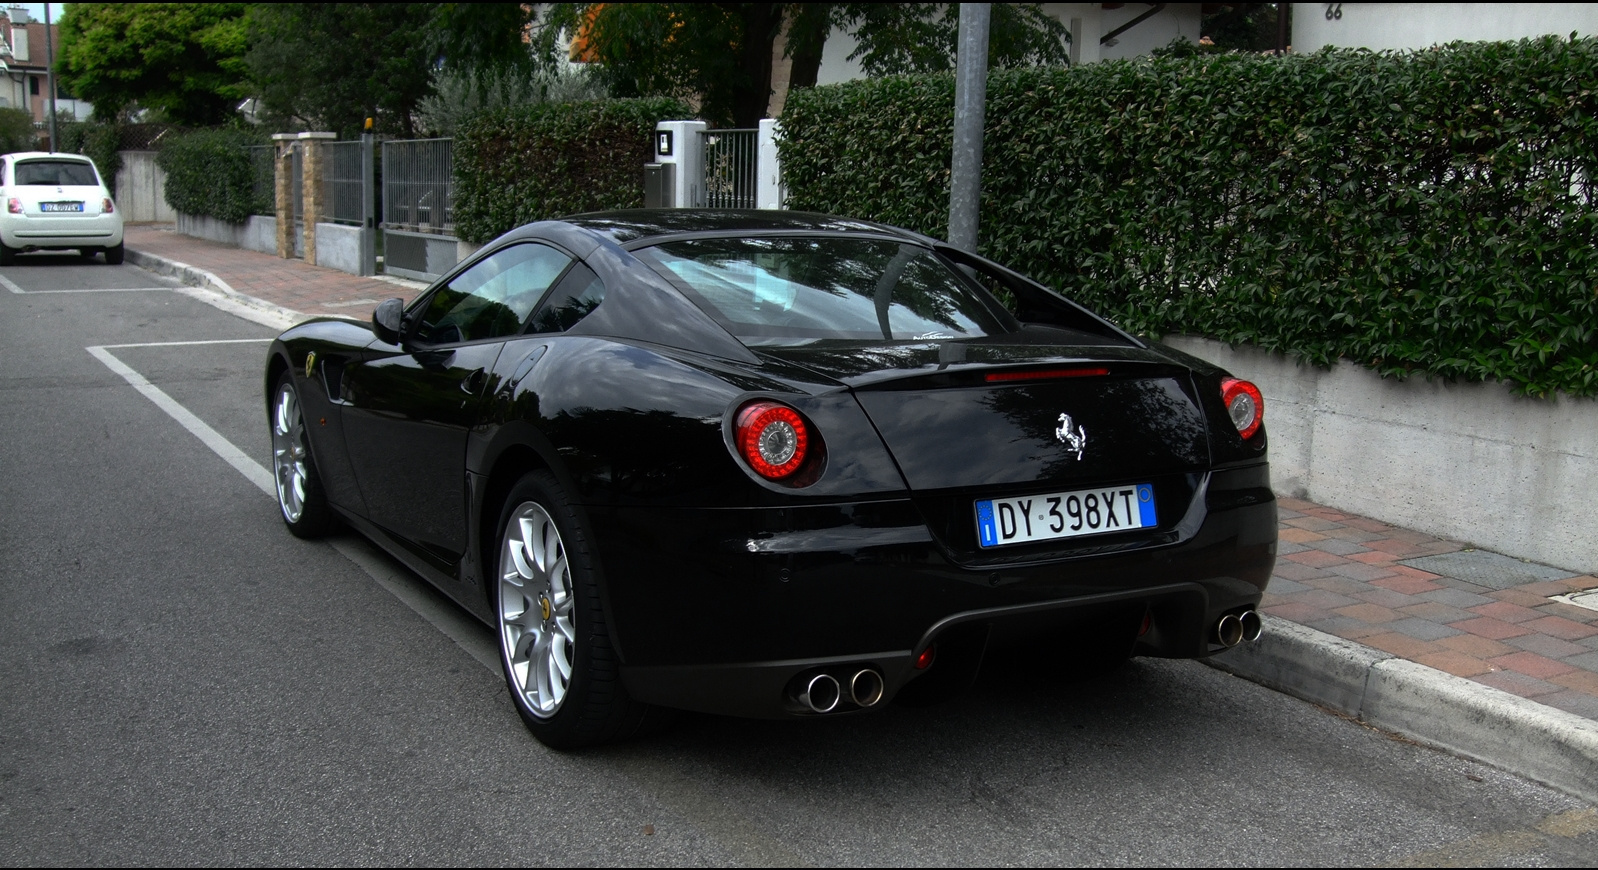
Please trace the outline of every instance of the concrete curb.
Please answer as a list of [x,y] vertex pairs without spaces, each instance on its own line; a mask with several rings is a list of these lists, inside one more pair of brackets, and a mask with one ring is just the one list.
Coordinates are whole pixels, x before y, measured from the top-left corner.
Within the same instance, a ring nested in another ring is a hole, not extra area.
[[283,330],[307,318],[305,314],[238,292],[213,273],[188,264],[125,247],[125,261],[151,272],[173,278],[201,292],[190,294],[222,309],[262,324]]
[[1214,667],[1348,715],[1370,725],[1532,779],[1588,801],[1598,803],[1598,722],[1283,620],[1265,617],[1265,632],[1260,639],[1205,661]]

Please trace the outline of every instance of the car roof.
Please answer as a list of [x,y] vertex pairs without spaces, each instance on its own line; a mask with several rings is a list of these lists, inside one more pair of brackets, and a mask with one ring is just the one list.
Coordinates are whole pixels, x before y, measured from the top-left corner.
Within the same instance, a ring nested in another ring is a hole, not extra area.
[[753,209],[636,209],[587,213],[561,218],[562,222],[593,232],[629,249],[677,236],[743,236],[772,233],[787,234],[862,234],[880,237],[885,235],[921,244],[934,243],[931,239],[909,231],[869,221],[800,211]]
[[0,155],[0,157],[13,160],[22,160],[42,158],[69,160],[79,162],[92,163],[91,159],[83,155],[65,152],[28,151],[30,152],[17,152]]

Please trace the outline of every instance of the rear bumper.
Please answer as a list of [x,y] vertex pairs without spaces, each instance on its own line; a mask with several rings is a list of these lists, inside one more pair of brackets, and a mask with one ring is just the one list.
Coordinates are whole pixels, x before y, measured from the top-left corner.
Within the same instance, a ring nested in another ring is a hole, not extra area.
[[1275,563],[1276,513],[1265,464],[1205,475],[1175,541],[1106,552],[975,565],[936,541],[910,501],[738,510],[588,508],[598,531],[613,638],[623,660],[622,677],[631,695],[653,704],[762,718],[814,714],[794,701],[795,686],[819,672],[842,676],[869,667],[882,674],[885,700],[927,672],[914,669],[915,656],[944,637],[1065,632],[1108,624],[1125,625],[1128,647],[1146,614],[1150,628],[1136,640],[1135,654],[1197,658],[1223,649],[1210,636],[1220,616],[1257,607]]
[[7,215],[0,222],[0,239],[6,246],[21,250],[35,249],[48,250],[115,247],[123,243],[124,229],[120,214],[67,218],[54,216],[47,218]]

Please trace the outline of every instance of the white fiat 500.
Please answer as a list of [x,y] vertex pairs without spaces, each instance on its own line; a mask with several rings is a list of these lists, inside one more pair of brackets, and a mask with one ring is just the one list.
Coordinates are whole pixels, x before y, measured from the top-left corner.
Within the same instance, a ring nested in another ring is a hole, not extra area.
[[45,152],[19,152],[0,156],[0,195],[6,206],[0,213],[0,265],[13,264],[18,253],[40,250],[78,250],[87,258],[103,251],[107,263],[118,264],[124,260],[123,219],[92,161],[82,155]]

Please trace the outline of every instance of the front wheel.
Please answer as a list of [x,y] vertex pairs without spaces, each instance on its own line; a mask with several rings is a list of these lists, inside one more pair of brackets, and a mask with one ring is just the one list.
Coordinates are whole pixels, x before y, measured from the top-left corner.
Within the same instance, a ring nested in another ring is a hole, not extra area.
[[321,537],[337,528],[337,521],[327,503],[311,452],[302,409],[290,372],[285,371],[278,380],[274,393],[271,422],[275,487],[282,516],[291,533],[302,538]]
[[590,538],[560,484],[548,473],[536,472],[523,477],[510,492],[500,519],[495,605],[502,666],[514,704],[526,726],[539,741],[555,749],[573,749],[632,737],[662,716],[656,709],[632,700],[622,686],[599,591]]

